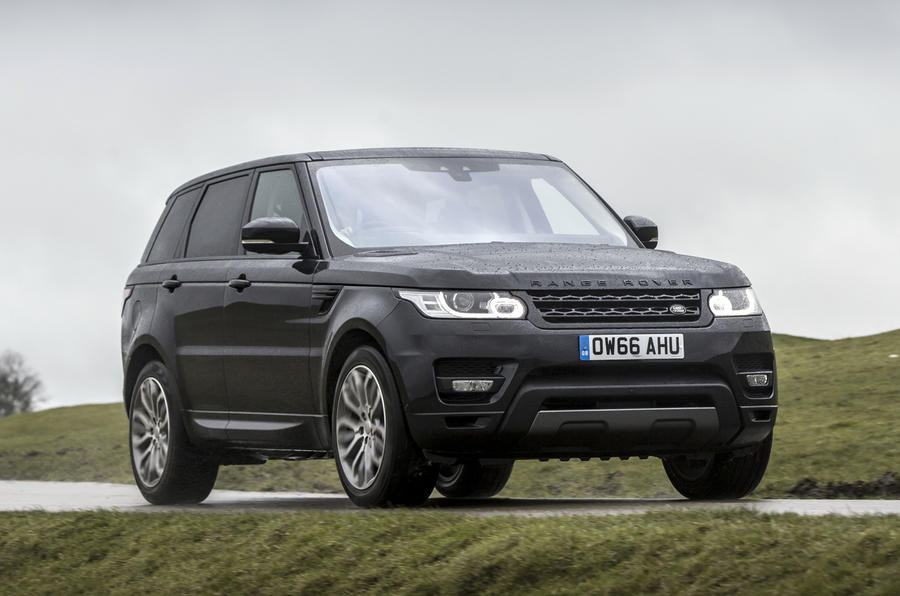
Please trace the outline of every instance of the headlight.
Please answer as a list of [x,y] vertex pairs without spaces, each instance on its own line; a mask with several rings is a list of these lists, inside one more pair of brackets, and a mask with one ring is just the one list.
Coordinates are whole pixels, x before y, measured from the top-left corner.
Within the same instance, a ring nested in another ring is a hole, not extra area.
[[734,316],[757,315],[762,314],[762,310],[758,302],[755,292],[751,288],[726,289],[714,290],[709,299],[709,305],[710,309],[715,316]]
[[399,290],[400,297],[414,304],[423,315],[434,318],[497,319],[523,319],[526,311],[525,303],[505,292],[420,290]]

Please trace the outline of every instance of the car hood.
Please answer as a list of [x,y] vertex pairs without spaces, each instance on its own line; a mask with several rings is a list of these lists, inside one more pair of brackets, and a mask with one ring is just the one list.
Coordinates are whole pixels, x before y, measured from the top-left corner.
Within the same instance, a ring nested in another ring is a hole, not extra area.
[[658,250],[587,245],[537,243],[531,244],[509,243],[491,243],[398,249],[373,250],[331,260],[316,272],[315,283],[425,288],[520,290],[534,289],[660,287],[692,287],[703,288],[748,286],[750,281],[738,268],[727,263]]

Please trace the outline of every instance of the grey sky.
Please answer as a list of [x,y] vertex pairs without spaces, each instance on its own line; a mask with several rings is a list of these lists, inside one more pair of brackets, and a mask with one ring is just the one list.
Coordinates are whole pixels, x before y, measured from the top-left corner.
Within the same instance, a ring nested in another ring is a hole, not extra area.
[[187,178],[233,163],[280,153],[372,146],[468,146],[546,152],[559,156],[581,173],[620,213],[650,216],[661,226],[661,248],[735,262],[751,277],[775,331],[827,338],[874,333],[900,327],[898,245],[900,167],[900,4],[893,2],[506,2],[214,3],[189,7],[161,2],[5,2],[0,3],[0,175],[4,188],[0,249],[0,347],[20,350],[46,381],[49,405],[116,400],[121,380],[118,319],[123,281],[141,253],[168,193]]

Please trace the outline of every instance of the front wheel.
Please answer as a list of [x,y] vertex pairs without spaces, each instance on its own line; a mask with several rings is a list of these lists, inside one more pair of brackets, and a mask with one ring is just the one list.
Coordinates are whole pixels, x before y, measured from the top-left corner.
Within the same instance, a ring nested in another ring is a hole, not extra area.
[[772,448],[772,433],[751,452],[740,455],[723,453],[701,458],[682,456],[663,459],[665,470],[674,488],[685,497],[696,500],[721,499],[738,499],[750,494],[759,484],[766,470]]
[[437,477],[436,488],[444,496],[450,498],[489,498],[499,493],[507,483],[513,468],[513,463],[494,465],[486,465],[479,462],[468,462],[458,464],[441,466]]
[[131,397],[129,417],[131,461],[136,484],[147,501],[154,504],[195,503],[203,501],[211,492],[217,476],[218,462],[208,455],[198,451],[190,443],[182,422],[180,404],[174,379],[162,363],[153,361],[147,364],[140,372]]
[[436,467],[426,461],[408,433],[396,386],[387,363],[377,350],[369,346],[362,346],[354,351],[347,359],[341,371],[335,391],[332,413],[333,450],[340,479],[345,492],[354,503],[363,507],[374,507],[392,505],[418,505],[423,503],[434,489]]

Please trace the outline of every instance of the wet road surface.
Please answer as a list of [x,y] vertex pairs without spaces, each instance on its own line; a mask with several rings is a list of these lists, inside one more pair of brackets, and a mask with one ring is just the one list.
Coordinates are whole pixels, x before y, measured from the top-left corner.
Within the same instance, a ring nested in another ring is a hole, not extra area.
[[[361,511],[342,495],[308,493],[260,492],[215,490],[203,504],[188,506],[153,506],[146,503],[134,485],[73,482],[0,481],[0,511],[42,510],[51,512],[93,510],[144,512],[182,511],[212,513],[256,512],[299,512],[322,511],[345,512]],[[573,515],[611,515],[680,510],[747,510],[765,513],[794,513],[804,515],[847,515],[900,514],[900,500],[749,499],[729,501],[694,502],[675,499],[545,499],[503,498],[457,501],[433,497],[422,510],[436,512],[449,512],[475,516],[515,515],[522,516]]]

